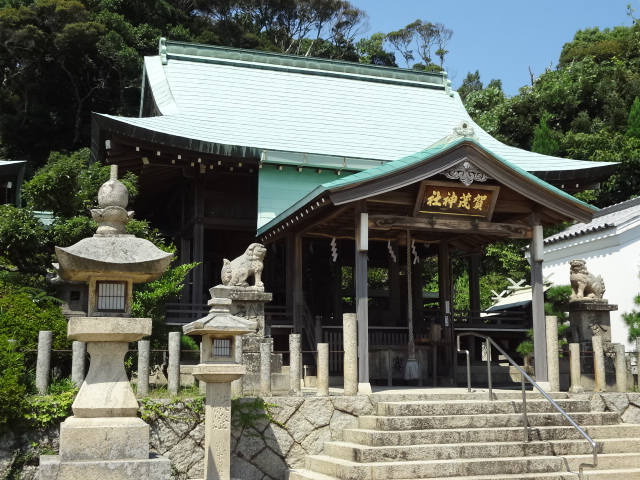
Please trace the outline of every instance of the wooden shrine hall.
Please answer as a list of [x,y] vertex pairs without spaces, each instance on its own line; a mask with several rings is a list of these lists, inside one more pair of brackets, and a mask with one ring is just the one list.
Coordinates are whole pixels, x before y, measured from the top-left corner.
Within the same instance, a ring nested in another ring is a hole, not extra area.
[[[452,307],[451,253],[470,256],[471,310],[479,310],[478,259],[486,245],[511,237],[531,240],[534,339],[544,338],[542,271],[542,228],[568,221],[589,221],[596,209],[572,197],[570,193],[596,187],[613,172],[614,164],[556,158],[517,149],[498,142],[472,121],[444,73],[432,73],[161,40],[158,56],[146,57],[139,118],[93,114],[92,160],[118,164],[121,170],[138,174],[141,193],[134,206],[138,217],[148,220],[179,247],[181,262],[196,262],[181,302],[170,306],[167,323],[181,325],[206,312],[207,289],[219,283],[222,259],[238,257],[256,239],[268,247],[264,279],[266,289],[275,295],[266,319],[277,350],[287,350],[287,333],[303,333],[307,349],[314,350],[316,342],[331,342],[331,350],[340,350],[342,314],[356,313],[358,324],[359,382],[363,391],[392,373],[380,373],[385,353],[387,370],[400,371],[416,348],[431,381],[454,377],[456,314]],[[546,342],[535,340],[538,381],[546,381]],[[464,317],[467,327],[488,324]],[[339,372],[340,360],[336,358],[333,366]]]

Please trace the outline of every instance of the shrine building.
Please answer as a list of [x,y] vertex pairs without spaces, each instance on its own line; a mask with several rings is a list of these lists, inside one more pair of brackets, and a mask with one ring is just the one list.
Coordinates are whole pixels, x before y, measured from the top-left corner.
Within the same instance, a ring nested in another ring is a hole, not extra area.
[[[219,283],[223,258],[236,258],[253,242],[264,243],[268,251],[263,281],[275,300],[268,307],[267,326],[278,350],[287,350],[287,334],[302,333],[305,350],[314,350],[316,342],[329,342],[334,353],[341,349],[342,314],[356,313],[358,321],[359,381],[365,391],[370,382],[386,380],[377,369],[385,352],[406,360],[408,342],[418,350],[425,367],[425,378],[435,384],[455,384],[456,332],[479,329],[508,344],[533,325],[536,349],[538,381],[546,381],[545,329],[542,283],[542,228],[568,221],[589,222],[597,209],[574,198],[570,193],[595,188],[613,172],[615,164],[558,158],[525,151],[499,142],[473,122],[445,74],[161,40],[157,56],[145,57],[139,118],[93,114],[92,161],[118,165],[121,173],[131,171],[139,176],[140,194],[135,204],[137,217],[148,220],[179,247],[180,262],[197,262],[180,302],[170,305],[168,324],[185,324],[206,314],[207,289]],[[525,238],[532,243],[532,318],[509,319],[480,312],[478,259],[487,245],[510,238]],[[453,310],[452,259],[468,259],[470,309],[463,312]],[[340,372],[340,356],[331,354],[332,370]]]

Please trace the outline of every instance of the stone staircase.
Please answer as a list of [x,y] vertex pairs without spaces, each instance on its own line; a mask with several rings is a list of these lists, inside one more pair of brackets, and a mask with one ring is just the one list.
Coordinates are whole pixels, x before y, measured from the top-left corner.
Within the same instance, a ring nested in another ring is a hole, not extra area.
[[[540,395],[529,393],[527,397],[527,410],[530,427],[530,442],[524,442],[521,396],[519,392],[497,394],[493,402],[488,401],[485,394],[456,394],[399,398],[380,396],[377,406],[377,416],[359,416],[359,428],[343,430],[343,441],[325,442],[324,454],[305,457],[305,469],[289,471],[289,480],[398,480],[444,478],[451,480],[535,480],[539,479],[576,480],[580,463],[592,463],[591,445]],[[565,394],[555,394],[554,399],[599,445],[597,469],[584,468],[585,479],[617,480],[640,480],[640,425],[621,424],[617,412],[591,412],[589,399],[571,399]]]

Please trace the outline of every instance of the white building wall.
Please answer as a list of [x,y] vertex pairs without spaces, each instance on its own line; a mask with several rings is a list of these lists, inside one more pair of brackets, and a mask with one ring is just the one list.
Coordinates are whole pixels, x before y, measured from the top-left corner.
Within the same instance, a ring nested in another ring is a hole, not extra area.
[[618,311],[611,311],[612,342],[626,344],[627,351],[636,347],[627,342],[628,330],[620,314],[639,307],[634,305],[633,298],[640,293],[640,225],[629,228],[612,228],[564,240],[545,246],[544,254],[543,275],[556,285],[570,285],[570,275],[569,262],[574,259],[585,259],[589,273],[602,276],[606,289],[604,297],[609,303],[618,305]]

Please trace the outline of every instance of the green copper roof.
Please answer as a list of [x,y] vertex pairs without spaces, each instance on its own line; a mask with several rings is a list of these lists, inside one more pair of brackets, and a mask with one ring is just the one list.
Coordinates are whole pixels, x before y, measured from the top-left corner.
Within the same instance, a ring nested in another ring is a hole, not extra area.
[[416,153],[382,165],[322,184],[258,229],[258,236],[273,228],[300,209],[309,203],[320,197],[330,197],[332,193],[352,186],[395,174],[425,162],[443,152],[453,150],[465,142],[471,143],[499,162],[508,169],[538,186],[541,190],[545,190],[563,199],[567,202],[593,212],[599,209],[582,201],[544,181],[492,152],[486,148],[475,139],[468,137],[461,137],[446,143],[440,143]]
[[561,172],[602,167],[606,162],[582,162],[536,154],[502,144],[473,123],[456,92],[450,90],[446,74],[417,72],[409,70],[262,52],[167,41],[161,47],[161,55],[145,58],[145,77],[150,89],[144,94],[154,100],[159,117],[131,118],[96,115],[97,122],[105,129],[128,135],[142,135],[146,139],[206,153],[262,158],[265,162],[287,165],[304,164],[325,168],[362,170],[410,155],[435,143],[448,135],[463,121],[474,127],[480,144],[528,172]]

